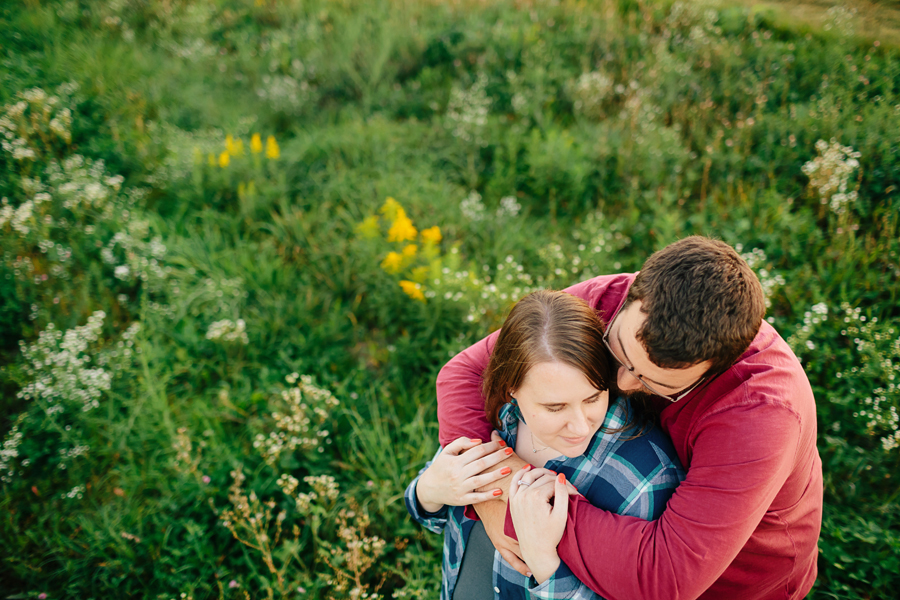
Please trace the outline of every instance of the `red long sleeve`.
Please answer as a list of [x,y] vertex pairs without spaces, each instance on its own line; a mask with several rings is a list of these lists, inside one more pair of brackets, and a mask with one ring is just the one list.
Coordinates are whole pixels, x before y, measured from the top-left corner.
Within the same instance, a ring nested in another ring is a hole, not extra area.
[[[571,502],[566,532],[559,546],[560,557],[584,583],[610,600],[638,598],[692,599],[697,597],[758,600],[803,598],[816,578],[817,541],[821,522],[822,500],[821,462],[816,449],[815,403],[804,371],[786,344],[766,322],[749,349],[731,369],[678,403],[668,405],[661,413],[661,426],[671,437],[688,476],[670,500],[660,520],[653,522],[607,513],[577,498]],[[480,393],[481,377],[495,340],[495,333],[451,360],[438,377],[438,410],[441,444],[463,435],[483,438],[490,433]],[[622,302],[634,275],[599,277],[566,290],[587,300],[607,322]],[[508,517],[507,534],[513,534]]]

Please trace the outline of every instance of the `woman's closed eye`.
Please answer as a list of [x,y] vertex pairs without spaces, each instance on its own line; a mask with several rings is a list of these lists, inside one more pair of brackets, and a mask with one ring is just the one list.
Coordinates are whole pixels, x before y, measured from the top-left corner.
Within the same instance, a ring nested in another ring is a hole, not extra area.
[[[566,404],[555,404],[551,405],[543,405],[546,410],[553,413],[562,411],[564,409],[569,405]],[[584,400],[583,401],[584,404],[592,404],[598,402],[600,399],[600,394],[598,394]]]

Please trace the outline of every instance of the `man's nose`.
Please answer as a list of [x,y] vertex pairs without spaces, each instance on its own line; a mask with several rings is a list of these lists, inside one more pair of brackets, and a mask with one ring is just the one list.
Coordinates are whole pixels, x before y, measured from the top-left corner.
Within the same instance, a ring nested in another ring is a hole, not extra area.
[[619,389],[623,391],[633,391],[642,389],[642,385],[636,376],[631,373],[625,366],[620,365],[617,372],[617,384]]

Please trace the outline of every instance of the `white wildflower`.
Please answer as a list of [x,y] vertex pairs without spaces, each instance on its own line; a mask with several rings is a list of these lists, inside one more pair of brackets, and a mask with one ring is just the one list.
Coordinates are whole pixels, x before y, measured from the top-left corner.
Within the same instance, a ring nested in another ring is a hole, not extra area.
[[502,217],[507,216],[514,217],[518,215],[522,207],[514,196],[507,196],[501,199],[499,207],[497,211],[497,216]]
[[481,221],[485,216],[486,208],[482,201],[482,197],[478,192],[473,190],[460,204],[460,209],[464,217],[473,222]]
[[210,325],[206,334],[206,338],[210,340],[220,340],[226,342],[239,342],[245,345],[249,343],[249,339],[246,330],[246,325],[244,319],[238,319],[234,321],[227,319],[214,322]]
[[849,189],[850,177],[861,166],[858,159],[862,156],[851,147],[839,145],[833,137],[827,144],[823,139],[816,142],[816,149],[819,156],[803,165],[802,170],[810,179],[809,186],[820,198],[822,204],[827,204],[836,215],[843,213],[847,206],[855,202],[858,198],[858,191]]

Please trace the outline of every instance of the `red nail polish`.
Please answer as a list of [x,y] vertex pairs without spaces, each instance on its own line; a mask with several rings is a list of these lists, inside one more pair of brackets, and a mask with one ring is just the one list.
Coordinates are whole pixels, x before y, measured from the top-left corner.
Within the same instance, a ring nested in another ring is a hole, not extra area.
[[498,497],[496,496],[501,496],[503,492],[499,489],[493,491],[493,496]]
[[470,439],[470,442],[474,444],[478,444],[482,442],[481,441],[480,439]]
[[504,451],[504,453],[508,456],[512,454],[513,454],[514,450],[511,448],[506,448]]
[[522,467],[522,470],[526,470],[526,471],[531,469],[532,467],[533,469],[532,465],[528,464],[527,464]]
[[506,447],[507,444],[503,440],[499,440],[498,443],[499,444],[501,448]]
[[558,480],[559,482],[564,484],[566,480],[565,479],[565,475],[561,473],[558,476]]
[[505,467],[499,472],[503,475],[507,475],[512,472],[511,468],[507,467]]

